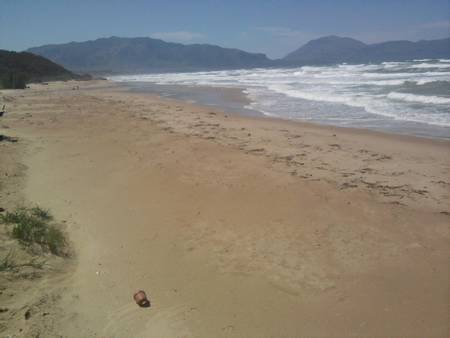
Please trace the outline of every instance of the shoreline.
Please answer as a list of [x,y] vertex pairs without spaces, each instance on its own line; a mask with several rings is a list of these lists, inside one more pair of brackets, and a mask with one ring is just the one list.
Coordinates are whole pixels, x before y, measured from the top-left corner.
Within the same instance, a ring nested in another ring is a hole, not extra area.
[[[141,91],[135,88],[131,89],[128,85],[124,85],[116,82],[111,82],[117,85],[116,88],[129,94],[144,95],[151,97],[156,97],[164,101],[186,105],[205,110],[213,110],[224,115],[231,115],[237,119],[242,118],[246,120],[264,121],[265,120],[270,121],[269,124],[274,122],[279,124],[303,126],[309,128],[354,134],[367,134],[383,138],[387,138],[395,140],[403,140],[406,142],[428,142],[438,144],[445,146],[450,146],[450,138],[445,138],[426,136],[411,135],[386,131],[352,126],[348,127],[296,119],[292,119],[275,116],[270,116],[256,110],[250,110],[254,113],[247,114],[231,109],[225,109],[221,106],[209,105],[175,97],[161,95],[157,92],[147,91]],[[237,95],[237,92],[241,92],[242,97],[246,97],[244,92],[246,88],[207,87],[199,86],[198,89],[206,88],[224,92],[231,91],[230,96]],[[248,98],[245,102],[251,102]]]
[[[146,94],[150,97],[177,106],[182,106],[208,114],[212,111],[222,117],[226,122],[230,116],[236,123],[230,123],[234,129],[249,130],[256,126],[263,132],[276,128],[284,133],[294,133],[298,132],[311,135],[312,144],[322,144],[330,149],[324,151],[323,147],[316,145],[312,147],[323,153],[331,151],[347,151],[347,158],[342,162],[342,157],[329,168],[323,167],[323,163],[319,158],[318,163],[309,168],[305,164],[309,157],[300,156],[300,161],[295,156],[287,155],[287,160],[282,155],[280,160],[280,154],[288,152],[285,147],[289,145],[282,141],[290,142],[290,136],[281,141],[272,155],[263,148],[252,148],[250,141],[242,147],[242,142],[234,142],[233,138],[240,141],[239,137],[226,138],[221,144],[236,146],[240,149],[252,154],[271,158],[275,162],[287,162],[290,175],[296,175],[309,180],[319,180],[324,179],[337,185],[339,189],[351,189],[363,187],[376,194],[380,201],[387,203],[395,203],[406,206],[410,204],[420,209],[424,201],[423,194],[427,194],[430,185],[439,185],[439,197],[435,196],[430,199],[441,201],[438,203],[432,202],[435,209],[438,205],[443,210],[435,210],[446,214],[450,212],[442,201],[448,199],[447,190],[450,184],[447,180],[450,175],[449,167],[445,168],[444,162],[450,165],[450,158],[447,154],[450,150],[450,140],[398,134],[375,130],[359,128],[335,126],[295,120],[264,116],[248,116],[223,110],[219,107],[202,106],[198,104],[176,99],[162,97],[158,95]],[[424,183],[421,172],[415,172],[416,179],[406,178],[399,184],[389,183],[397,180],[397,175],[403,175],[408,169],[407,165],[398,172],[396,163],[389,174],[386,169],[394,154],[399,154],[406,149],[411,152],[420,154],[437,151],[439,158],[442,162],[442,180]],[[177,130],[177,125],[163,119],[158,121],[166,125],[167,130]],[[118,89],[121,93],[139,96],[143,93],[134,93],[119,85]],[[356,173],[360,175],[356,180],[352,179],[354,167],[357,162],[360,169]],[[310,170],[315,171],[314,175],[307,172],[306,176],[296,172],[299,163],[303,172]],[[355,152],[366,155],[355,163]],[[380,162],[376,170],[370,169],[372,162]],[[347,150],[334,142],[338,140],[345,143]],[[188,131],[189,135],[199,136],[199,133]],[[296,147],[291,145],[290,153],[297,151]],[[217,141],[212,135],[205,139]],[[397,201],[397,196],[402,196],[401,202]],[[373,149],[365,149],[369,144]],[[187,132],[184,128],[178,131]],[[417,149],[412,150],[411,145]],[[318,167],[322,172],[317,172]],[[381,149],[383,153],[377,153]],[[345,164],[348,159],[349,165]],[[382,170],[377,173],[378,168]]]
[[[342,125],[338,125],[326,120],[314,121],[303,120],[299,118],[293,118],[278,116],[255,109],[250,107],[252,101],[245,92],[248,89],[244,87],[228,87],[197,85],[160,85],[148,82],[117,82],[113,80],[107,80],[113,83],[130,89],[131,92],[154,94],[166,98],[178,100],[218,109],[230,113],[240,114],[246,116],[264,118],[271,118],[302,123],[335,127],[347,129],[359,129],[378,132],[388,134],[410,136],[428,139],[445,140],[450,142],[450,127],[407,121],[403,122],[410,125],[407,129],[391,126],[376,126],[372,127],[353,125],[346,126]],[[393,119],[392,121],[396,123],[402,123],[401,121]],[[434,128],[436,135],[431,135]],[[204,93],[214,93],[208,95]],[[422,130],[429,130],[425,132]]]
[[[376,336],[441,337],[448,333],[448,269],[450,162],[448,156],[450,142],[277,119],[242,116],[195,104],[128,91],[126,87],[102,81],[36,84],[26,91],[0,91],[0,99],[8,98],[8,113],[0,122],[2,133],[24,140],[23,163],[27,168],[23,193],[26,199],[51,209],[58,219],[64,220],[76,253],[76,268],[58,285],[64,292],[50,312],[55,314],[55,330],[66,337],[120,336],[147,337],[189,336],[202,337],[275,337],[296,335],[338,337],[347,336],[370,337]],[[132,295],[138,289],[146,290],[152,305],[149,309],[141,309],[133,302]]]

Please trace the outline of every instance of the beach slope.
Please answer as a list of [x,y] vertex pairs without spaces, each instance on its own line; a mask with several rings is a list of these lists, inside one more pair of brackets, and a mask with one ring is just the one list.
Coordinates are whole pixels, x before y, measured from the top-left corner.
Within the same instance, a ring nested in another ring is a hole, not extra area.
[[[27,143],[21,160],[27,169],[23,192],[26,199],[50,208],[58,219],[65,220],[75,253],[75,263],[66,278],[60,280],[65,290],[58,299],[58,319],[53,329],[65,337],[439,337],[449,336],[449,303],[450,175],[449,142],[314,125],[262,118],[250,118],[149,95],[131,93],[118,85],[103,80],[35,85],[27,91],[1,91],[0,98],[9,96],[8,113],[1,121],[2,131]],[[151,308],[139,308],[132,299],[133,292],[144,289],[151,300]]]

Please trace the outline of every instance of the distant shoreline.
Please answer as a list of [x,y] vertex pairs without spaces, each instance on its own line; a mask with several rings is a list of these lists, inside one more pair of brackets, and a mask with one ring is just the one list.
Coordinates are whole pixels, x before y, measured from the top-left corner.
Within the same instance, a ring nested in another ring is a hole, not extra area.
[[[450,128],[433,126],[422,123],[417,123],[418,132],[412,134],[410,130],[387,128],[372,128],[356,126],[347,126],[337,125],[327,121],[311,121],[298,118],[290,118],[268,114],[256,109],[249,107],[252,101],[246,93],[246,87],[237,88],[213,86],[175,85],[162,85],[146,82],[122,82],[117,84],[125,87],[131,92],[147,94],[154,94],[164,98],[179,100],[202,106],[215,108],[231,114],[239,114],[247,117],[266,118],[324,126],[367,131],[372,131],[388,135],[395,135],[436,140],[443,140],[450,141]],[[427,134],[419,134],[420,128],[449,130],[447,136],[444,131],[438,136]],[[118,83],[112,80],[107,80],[113,83]]]

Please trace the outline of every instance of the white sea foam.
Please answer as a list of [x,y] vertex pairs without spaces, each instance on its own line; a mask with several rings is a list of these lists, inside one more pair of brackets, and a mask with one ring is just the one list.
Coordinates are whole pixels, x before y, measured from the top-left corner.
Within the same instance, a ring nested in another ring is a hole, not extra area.
[[421,63],[419,64],[411,65],[410,68],[446,68],[450,69],[450,64],[442,63]]
[[441,77],[433,77],[421,79],[419,79],[415,81],[417,85],[423,85],[428,83],[437,82],[446,82],[449,88],[450,88],[450,84],[448,78],[447,78],[443,76]]
[[435,96],[430,96],[418,95],[406,93],[391,92],[386,96],[390,99],[407,101],[408,102],[415,102],[429,104],[441,104],[445,105],[450,104],[450,98],[439,97]]
[[149,82],[162,85],[213,86],[220,87],[241,87],[252,101],[250,106],[270,116],[330,121],[336,124],[342,123],[347,125],[353,121],[371,121],[379,119],[417,122],[445,126],[450,126],[450,60],[438,60],[423,59],[406,62],[386,62],[379,64],[363,64],[355,65],[343,64],[335,66],[308,66],[286,69],[267,69],[229,70],[206,72],[132,75],[111,77],[114,81],[135,82]]

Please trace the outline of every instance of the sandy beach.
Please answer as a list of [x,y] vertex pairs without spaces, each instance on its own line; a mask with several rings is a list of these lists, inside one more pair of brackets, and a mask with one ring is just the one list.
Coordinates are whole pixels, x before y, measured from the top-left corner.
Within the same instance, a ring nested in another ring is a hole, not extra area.
[[[0,205],[9,210],[19,203],[36,203],[50,209],[64,224],[75,255],[45,277],[10,288],[2,278],[0,303],[10,311],[0,313],[1,336],[30,337],[31,328],[42,337],[406,337],[447,337],[450,332],[450,225],[450,142],[265,118],[249,117],[148,94],[129,92],[126,87],[106,81],[68,82],[35,85],[24,91],[0,90],[0,104],[6,104],[8,113],[0,119],[0,134],[16,138],[18,142],[0,142]],[[143,288],[150,297],[151,307],[143,310],[133,302],[133,293]],[[44,296],[52,300],[38,307],[30,319],[24,320],[24,311]]]

